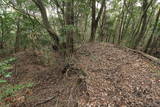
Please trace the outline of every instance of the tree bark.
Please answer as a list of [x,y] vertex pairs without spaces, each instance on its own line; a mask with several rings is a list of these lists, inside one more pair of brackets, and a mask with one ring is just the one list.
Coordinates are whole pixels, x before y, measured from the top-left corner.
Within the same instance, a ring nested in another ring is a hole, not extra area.
[[39,9],[41,14],[42,20],[45,27],[51,37],[54,41],[56,46],[59,48],[59,40],[58,36],[51,26],[48,19],[47,15],[46,8],[45,8],[43,3],[42,0],[32,0]]
[[[106,41],[107,42],[108,41],[108,37],[106,36],[108,36],[106,32],[107,32],[107,16],[106,11],[104,11],[102,17],[102,19],[100,27],[99,40],[99,41],[103,42],[101,41]],[[106,9],[106,5],[105,8],[103,9]]]
[[95,41],[96,29],[97,31],[98,23],[99,21],[103,12],[105,4],[105,0],[102,0],[101,5],[100,12],[99,10],[97,18],[96,16],[96,0],[92,0],[92,17],[91,30],[91,36],[89,41],[91,42]]
[[135,36],[135,38],[133,48],[136,49],[137,49],[137,48],[139,45],[144,36],[147,24],[147,19],[148,17],[147,12],[153,1],[153,0],[150,1],[150,3],[148,3],[148,0],[143,0],[142,11],[143,9],[143,15],[141,17],[141,23],[140,21],[141,25],[140,24],[141,28],[139,29],[138,30],[134,36]]
[[154,37],[154,33],[157,27],[158,22],[160,15],[160,8],[156,16],[156,20],[154,26],[150,37],[145,48],[145,51],[147,54],[148,50],[148,49],[150,45],[151,44]]
[[66,4],[66,13],[65,11],[66,15],[66,19],[65,17],[66,22],[66,26],[68,27],[66,34],[67,38],[67,45],[66,43],[67,47],[67,51],[69,51],[66,53],[73,53],[74,47],[73,39],[74,35],[74,12],[73,8],[74,2],[73,0],[69,1],[67,1]]
[[122,34],[124,26],[124,23],[125,19],[124,21],[125,17],[125,11],[124,13],[125,4],[124,6],[125,2],[124,0],[122,11],[121,10],[122,17],[120,19],[120,24],[118,36],[118,43],[119,45],[122,39]]
[[15,48],[15,53],[18,52],[20,47],[18,46],[20,46],[19,41],[20,43],[20,36],[19,38],[20,34],[20,26],[19,17],[16,24],[17,28],[16,35],[15,45],[14,50]]
[[3,26],[4,22],[3,23],[3,19],[0,15],[0,17],[1,21],[0,19],[1,23],[1,32],[0,45],[0,49],[4,49],[4,39],[3,41],[4,35],[4,30]]

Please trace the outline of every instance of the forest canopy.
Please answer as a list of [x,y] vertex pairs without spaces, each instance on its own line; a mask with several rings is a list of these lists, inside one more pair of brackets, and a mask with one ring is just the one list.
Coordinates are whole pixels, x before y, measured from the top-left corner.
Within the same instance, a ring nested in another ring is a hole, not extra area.
[[6,49],[11,50],[17,52],[24,49],[31,48],[38,49],[42,48],[46,48],[50,49],[52,45],[52,47],[57,50],[62,50],[66,53],[72,53],[77,45],[81,43],[88,42],[93,42],[97,41],[102,42],[107,42],[120,45],[129,47],[130,48],[137,49],[158,57],[160,53],[160,23],[159,19],[160,15],[160,0],[0,0],[0,49]]

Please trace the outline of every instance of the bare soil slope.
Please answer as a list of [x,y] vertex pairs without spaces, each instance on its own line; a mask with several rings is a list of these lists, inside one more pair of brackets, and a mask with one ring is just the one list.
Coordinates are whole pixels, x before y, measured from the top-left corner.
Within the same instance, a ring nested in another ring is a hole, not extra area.
[[[92,43],[86,44],[80,47],[70,59],[69,64],[64,67],[64,64],[62,60],[57,60],[57,63],[50,66],[45,66],[39,63],[40,56],[36,56],[29,53],[21,53],[17,54],[18,60],[16,66],[16,72],[14,76],[11,81],[13,83],[18,83],[33,82],[37,84],[33,88],[24,90],[20,93],[16,95],[20,97],[24,96],[26,100],[19,102],[14,102],[11,106],[22,107],[92,107],[90,106],[97,107],[95,106],[108,107],[160,107],[160,72],[160,66],[152,64],[152,62],[140,55],[123,48],[118,47],[114,45],[105,43]],[[64,75],[63,72],[67,72]]]

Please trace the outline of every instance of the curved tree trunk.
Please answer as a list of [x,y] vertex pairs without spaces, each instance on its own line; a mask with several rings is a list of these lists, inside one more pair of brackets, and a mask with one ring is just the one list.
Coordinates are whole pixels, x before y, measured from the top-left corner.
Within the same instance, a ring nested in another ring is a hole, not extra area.
[[32,0],[39,9],[41,14],[42,20],[45,27],[51,37],[54,41],[56,46],[59,48],[59,40],[58,36],[51,26],[48,19],[46,11],[46,8],[45,8],[43,3],[42,0]]

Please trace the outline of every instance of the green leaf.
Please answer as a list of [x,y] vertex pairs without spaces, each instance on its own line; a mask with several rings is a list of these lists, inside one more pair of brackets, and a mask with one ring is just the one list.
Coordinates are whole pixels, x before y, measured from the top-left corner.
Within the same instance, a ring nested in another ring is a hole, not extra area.
[[6,83],[8,81],[4,80],[1,80],[0,78],[0,83]]
[[10,78],[12,73],[13,72],[10,72],[5,74],[5,78]]

